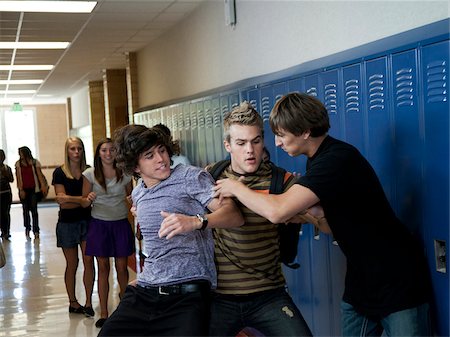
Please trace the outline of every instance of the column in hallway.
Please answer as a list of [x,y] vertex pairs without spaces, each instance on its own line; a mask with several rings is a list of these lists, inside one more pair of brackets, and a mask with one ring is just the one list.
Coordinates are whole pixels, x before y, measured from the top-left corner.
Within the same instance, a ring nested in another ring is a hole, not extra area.
[[138,78],[137,61],[136,52],[130,52],[126,54],[126,80],[128,100],[128,112],[129,124],[134,124],[134,119],[133,114],[138,108],[139,97],[138,88]]
[[91,122],[92,136],[92,144],[94,150],[99,140],[106,137],[105,107],[105,101],[104,92],[103,81],[90,81],[89,84],[90,115]]
[[104,69],[103,79],[105,102],[106,135],[110,138],[114,131],[114,130],[124,125],[128,124],[127,88],[126,81],[126,69]]

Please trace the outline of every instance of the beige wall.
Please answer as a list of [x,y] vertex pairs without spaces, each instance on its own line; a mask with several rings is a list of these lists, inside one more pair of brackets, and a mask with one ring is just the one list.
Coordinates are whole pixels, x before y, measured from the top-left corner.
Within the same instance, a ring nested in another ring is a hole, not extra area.
[[246,79],[282,70],[349,49],[449,17],[449,1],[284,1],[274,0],[260,1],[236,0],[237,25],[233,28],[225,25],[223,1],[207,1],[199,6],[189,17],[147,47],[137,53],[138,68],[139,106],[143,107],[196,94]]

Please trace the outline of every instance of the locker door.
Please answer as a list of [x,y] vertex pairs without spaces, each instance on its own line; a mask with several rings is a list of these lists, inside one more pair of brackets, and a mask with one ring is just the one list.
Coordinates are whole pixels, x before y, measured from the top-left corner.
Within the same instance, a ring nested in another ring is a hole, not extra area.
[[231,92],[229,95],[229,102],[231,109],[231,110],[238,106],[240,103],[240,97],[239,92],[235,91],[236,92]]
[[221,106],[219,97],[213,97],[211,102],[213,117],[213,124],[214,146],[214,157],[213,161],[216,162],[223,159],[223,130],[222,125]]
[[182,112],[181,105],[182,104],[177,104],[179,105],[175,105],[172,109],[172,128],[173,126],[172,133],[173,139],[179,140],[180,142],[181,150],[183,155],[187,155],[183,147],[184,145],[181,139],[181,129],[180,122],[181,122],[180,118],[182,115],[181,110]]
[[330,122],[330,127],[329,134],[333,137],[339,139],[344,139],[344,129],[343,125],[344,119],[344,113],[342,101],[344,101],[343,94],[343,87],[339,80],[339,74],[338,70],[333,70],[320,73],[320,82],[322,87],[323,95],[323,99],[322,101],[325,106],[327,110]]
[[269,150],[272,162],[277,163],[277,157],[274,136],[270,128],[269,123],[269,117],[274,103],[273,86],[270,84],[260,88],[260,108],[259,112],[263,120],[264,133],[265,143],[266,148]]
[[[345,257],[339,247],[335,242],[333,237],[322,233],[314,238],[324,242],[321,243],[327,246],[328,254],[329,302],[330,305],[328,309],[324,308],[320,310],[329,310],[329,335],[339,335],[341,331],[341,324],[340,305],[345,284],[346,261]],[[330,122],[330,127],[329,134],[338,139],[345,139],[345,117],[344,100],[345,102],[344,88],[341,69],[332,69],[334,70],[325,71],[319,74],[319,82],[321,86],[321,92],[323,92],[323,103],[326,107]]]
[[[298,157],[292,157],[288,155],[285,151],[280,148],[275,146],[276,152],[276,156],[277,164],[282,167],[291,172],[295,172],[298,171],[299,161]],[[274,104],[285,95],[288,93],[288,82],[281,82],[273,85]],[[275,138],[273,133],[271,130],[271,134],[275,143]],[[270,131],[271,129],[269,124]]]
[[345,126],[343,135],[345,140],[349,143],[353,145],[364,155],[366,154],[365,148],[364,135],[365,127],[363,117],[363,104],[361,91],[362,87],[361,80],[361,68],[360,64],[357,64],[342,68],[344,98]]
[[298,92],[300,93],[305,91],[305,87],[303,78],[299,78],[294,78],[289,80],[288,83],[288,91],[291,92]]
[[392,55],[392,85],[393,97],[392,102],[394,106],[392,130],[394,131],[394,147],[392,160],[395,168],[395,200],[394,206],[397,214],[405,223],[409,228],[415,232],[419,231],[421,224],[421,205],[420,194],[422,183],[421,160],[422,162],[422,147],[420,126],[419,105],[418,97],[419,93],[418,88],[418,77],[416,59],[418,51],[414,49]]
[[174,138],[174,130],[172,117],[173,115],[173,106],[171,106],[164,110],[163,117],[163,124],[165,125],[171,130],[172,138]]
[[[314,329],[313,334],[323,336],[330,335],[332,318],[330,278],[329,243],[326,234],[320,234],[314,230],[312,225],[307,225],[311,227],[311,277],[313,300],[312,298],[313,314],[313,325]],[[313,74],[305,77],[305,85],[306,93],[319,99],[323,102],[323,93],[320,85],[321,79],[318,74]]]
[[199,166],[198,143],[198,113],[199,115],[198,106],[199,103],[196,101],[189,104],[189,114],[190,118],[189,119],[190,125],[187,130],[188,136],[190,139],[190,155],[189,157],[193,164]]
[[190,155],[190,131],[189,133],[189,137],[188,139],[187,130],[191,131],[190,130],[190,120],[189,122],[190,115],[189,106],[189,102],[185,102],[180,105],[179,114],[178,124],[179,130],[180,141],[182,152],[185,156],[187,156],[190,161],[194,161]]
[[377,174],[389,201],[393,203],[393,181],[392,177],[393,167],[391,159],[393,155],[393,134],[390,121],[391,112],[389,102],[391,99],[388,84],[387,70],[388,60],[386,56],[365,62],[365,89],[364,94],[367,100],[366,106],[367,114],[367,123],[368,127],[366,136],[367,142],[367,153],[366,157],[373,167]]
[[198,162],[198,166],[205,167],[207,163],[206,142],[205,133],[206,135],[205,114],[204,103],[203,100],[197,103],[197,118],[198,122],[197,135],[197,148]]
[[247,91],[246,94],[246,98],[245,98],[254,108],[254,109],[260,113],[260,107],[259,103],[260,99],[259,90],[258,88],[252,88],[252,89]]
[[[424,208],[424,227],[427,231],[426,236],[426,246],[434,293],[436,324],[437,335],[450,336],[449,309],[449,277],[448,248],[450,244],[449,227],[449,190],[450,186],[449,179],[450,170],[449,165],[450,152],[449,147],[449,131],[450,127],[449,112],[449,56],[450,44],[448,40],[427,46],[422,49],[421,69],[424,104],[424,193],[422,200]],[[437,265],[434,250],[434,240],[445,241],[447,249],[447,258],[443,265],[447,268],[445,272]]]
[[205,156],[205,164],[207,165],[215,161],[215,143],[219,140],[214,138],[213,125],[213,111],[212,106],[211,97],[207,97],[204,101],[204,115],[205,113],[204,122],[204,126],[205,152],[204,150]]

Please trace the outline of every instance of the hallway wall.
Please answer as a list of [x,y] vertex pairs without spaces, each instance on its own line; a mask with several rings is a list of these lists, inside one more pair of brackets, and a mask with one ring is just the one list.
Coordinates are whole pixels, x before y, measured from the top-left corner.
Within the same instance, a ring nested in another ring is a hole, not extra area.
[[449,1],[258,1],[236,0],[237,25],[233,27],[225,26],[223,1],[206,1],[189,17],[144,49],[137,53],[139,81],[139,107],[143,107],[184,97],[230,84],[238,81],[284,69],[345,50],[401,32],[449,17]]

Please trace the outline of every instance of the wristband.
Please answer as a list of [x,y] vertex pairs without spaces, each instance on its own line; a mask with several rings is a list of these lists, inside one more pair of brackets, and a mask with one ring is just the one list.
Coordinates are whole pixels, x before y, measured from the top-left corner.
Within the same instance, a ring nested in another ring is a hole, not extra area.
[[196,214],[197,218],[199,219],[202,224],[202,226],[197,230],[205,230],[208,224],[208,220],[206,216],[203,215],[203,216],[199,214]]

